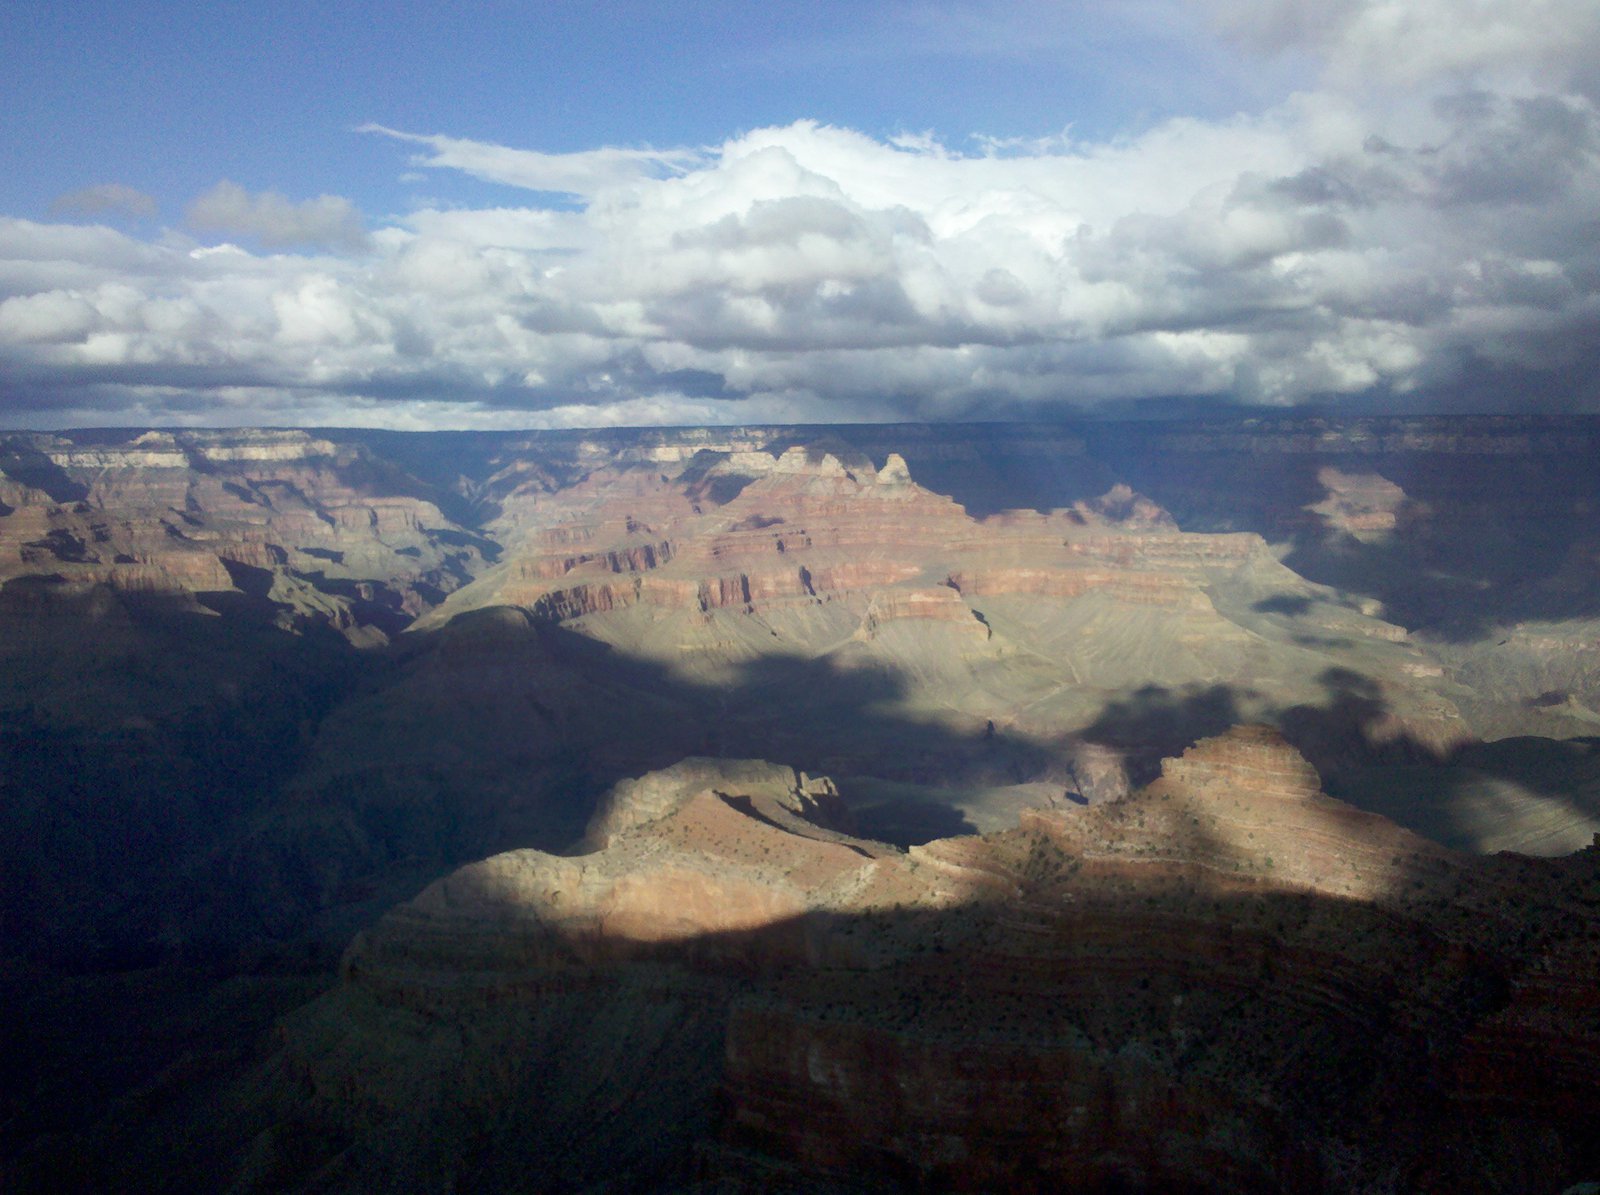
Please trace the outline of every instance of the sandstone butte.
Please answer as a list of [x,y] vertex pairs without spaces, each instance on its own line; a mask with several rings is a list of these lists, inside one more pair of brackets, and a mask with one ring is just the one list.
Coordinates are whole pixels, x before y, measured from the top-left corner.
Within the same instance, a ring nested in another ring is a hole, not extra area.
[[[618,786],[595,814],[586,853],[569,857],[519,850],[464,867],[387,916],[351,944],[339,987],[286,1025],[271,1072],[293,1106],[318,1108],[318,1131],[345,1147],[322,1189],[363,1189],[395,1167],[431,1164],[462,1178],[459,1145],[547,1167],[553,1189],[600,1175],[624,1186],[717,1190],[1553,1191],[1600,1166],[1600,846],[1560,860],[1462,856],[1322,794],[1315,770],[1271,728],[1246,724],[1166,760],[1159,778],[1137,793],[1088,809],[1027,812],[1014,830],[939,841],[906,851],[854,837],[831,782],[758,761],[693,760]],[[425,1128],[455,1142],[421,1163],[397,1144]]]

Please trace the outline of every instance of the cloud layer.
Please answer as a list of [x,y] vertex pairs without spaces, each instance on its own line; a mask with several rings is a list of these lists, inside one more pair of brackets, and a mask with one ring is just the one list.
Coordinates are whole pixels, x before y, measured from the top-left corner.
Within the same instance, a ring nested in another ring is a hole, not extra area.
[[[1279,405],[1356,398],[1381,404],[1600,409],[1600,119],[1588,73],[1600,58],[1600,26],[1591,3],[1536,2],[1503,38],[1509,7],[1484,0],[1331,3],[1317,13],[1280,1],[1226,6],[1223,23],[1263,53],[1306,54],[1316,65],[1313,88],[1229,121],[1173,120],[1117,142],[980,142],[980,153],[960,153],[928,135],[887,139],[804,121],[742,133],[712,147],[551,154],[372,125],[361,131],[422,147],[411,163],[528,191],[526,205],[424,210],[373,222],[336,195],[298,201],[221,182],[189,207],[188,229],[227,239],[211,244],[174,230],[146,240],[104,227],[0,219],[0,362],[6,423],[249,422],[470,426],[1036,415],[1150,396],[1190,396]],[[62,210],[149,212],[136,191],[108,186]]]

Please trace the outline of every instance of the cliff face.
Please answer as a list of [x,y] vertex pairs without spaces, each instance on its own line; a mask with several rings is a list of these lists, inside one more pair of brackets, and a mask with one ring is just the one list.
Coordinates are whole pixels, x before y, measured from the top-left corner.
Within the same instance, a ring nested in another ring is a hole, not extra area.
[[516,546],[503,570],[448,603],[433,619],[494,601],[523,605],[562,620],[638,603],[666,609],[758,608],[772,602],[838,600],[858,591],[917,581],[944,581],[959,592],[1075,597],[1094,589],[1174,608],[1195,605],[1208,569],[1231,570],[1266,551],[1255,536],[1185,536],[1157,506],[1124,487],[1050,515],[1013,513],[975,522],[953,501],[918,485],[897,453],[880,470],[863,461],[850,468],[830,453],[793,448],[776,457],[746,450],[710,464],[685,488],[684,478],[598,470],[577,491],[515,507],[515,516],[501,515]]
[[456,587],[484,562],[472,538],[441,512],[424,487],[360,446],[293,431],[151,433],[118,442],[79,444],[64,436],[11,436],[0,451],[10,509],[0,521],[0,586],[23,577],[47,577],[53,584],[78,591],[101,585],[115,594],[192,602],[197,595],[240,594],[259,602],[286,626],[298,620],[330,624],[357,643],[381,642]]
[[[1557,1189],[1598,1163],[1600,1040],[1591,1027],[1600,869],[1591,852],[1552,864],[1461,857],[1319,793],[1315,771],[1271,730],[1244,726],[1192,748],[1147,789],[1097,808],[1030,814],[1016,830],[896,851],[820,825],[830,786],[769,765],[702,760],[619,786],[596,817],[594,854],[564,859],[522,851],[464,869],[392,913],[348,951],[342,988],[289,1023],[282,1066],[321,1098],[331,1132],[392,1138],[411,1113],[387,1091],[429,1105],[473,1075],[475,1107],[519,1100],[467,1045],[447,1064],[437,1050],[462,1030],[507,1050],[581,990],[593,1007],[642,1031],[647,1009],[696,993],[721,1029],[689,1070],[701,1084],[679,1092],[697,1132],[668,1168],[736,1188],[995,1189],[1282,1191]],[[632,1064],[580,1062],[557,1053],[539,1088],[554,1110],[588,1107],[574,1092],[598,1090],[625,1121]],[[381,1009],[414,1009],[426,1017],[375,1066],[370,1045]],[[564,1157],[599,1167],[597,1127],[572,1114]],[[679,1049],[683,1039],[669,1034],[648,1048]]]
[[[652,667],[693,691],[740,689],[744,679],[796,660],[855,677],[877,674],[898,693],[877,706],[967,737],[977,730],[1003,759],[977,763],[942,761],[933,769],[958,785],[993,786],[1000,781],[1082,787],[1074,761],[1135,746],[1121,726],[1096,724],[1120,693],[1142,706],[1156,677],[1166,699],[1226,686],[1236,714],[1278,719],[1287,708],[1325,704],[1331,667],[1376,677],[1383,696],[1350,732],[1356,745],[1389,734],[1444,752],[1471,734],[1426,650],[1371,603],[1348,602],[1293,575],[1258,534],[1183,531],[1161,507],[1124,484],[1046,512],[1022,509],[973,519],[958,503],[919,484],[906,457],[891,452],[880,465],[844,447],[760,451],[732,443],[700,450],[683,463],[597,468],[564,489],[519,480],[498,498],[489,532],[508,546],[504,558],[419,621],[420,631],[478,609],[510,604]],[[851,774],[889,756],[881,743],[861,740],[870,720],[840,733],[802,680],[772,707],[745,704],[716,716],[715,742],[737,753],[765,741],[810,767]],[[630,758],[624,766],[649,767],[706,743],[686,742]],[[1126,769],[1137,783],[1158,758],[1148,743]],[[879,764],[868,774],[923,784],[928,776]],[[799,729],[828,721],[826,755]],[[1339,767],[1342,743],[1325,747],[1327,761]]]

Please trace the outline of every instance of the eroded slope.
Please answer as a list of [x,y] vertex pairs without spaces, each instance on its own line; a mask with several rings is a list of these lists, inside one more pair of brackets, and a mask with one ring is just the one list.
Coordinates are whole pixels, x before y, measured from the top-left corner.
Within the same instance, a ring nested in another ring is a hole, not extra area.
[[[472,866],[435,885],[351,946],[340,989],[290,1020],[278,1072],[314,1099],[323,1132],[340,1147],[327,1189],[356,1189],[426,1158],[428,1181],[513,1180],[513,1189],[562,1189],[598,1179],[657,1189],[714,1181],[738,1189],[893,1188],[1273,1191],[1558,1189],[1596,1165],[1599,1041],[1592,1018],[1600,871],[1591,850],[1562,862],[1462,857],[1321,794],[1314,769],[1269,728],[1242,727],[1190,749],[1146,789],[1096,808],[1028,814],[1018,829],[900,851],[840,833],[831,786],[770,766],[699,761],[619,788],[600,816],[602,851],[569,859],[522,851]],[[479,1125],[473,1154],[416,1142]]]

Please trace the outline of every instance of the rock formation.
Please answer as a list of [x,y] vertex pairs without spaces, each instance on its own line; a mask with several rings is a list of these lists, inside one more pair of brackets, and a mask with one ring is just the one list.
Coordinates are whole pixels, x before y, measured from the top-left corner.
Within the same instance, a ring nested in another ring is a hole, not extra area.
[[[581,1188],[603,1172],[637,1188],[857,1185],[1346,1190],[1549,1189],[1593,1174],[1592,838],[1600,828],[1599,422],[1591,418],[1351,419],[1281,418],[1026,426],[652,429],[417,435],[327,430],[0,433],[0,990],[28,1030],[0,1043],[16,1074],[0,1107],[0,1185],[208,1191],[226,1173],[243,1189]],[[294,1014],[269,1050],[252,1035],[312,992],[356,934],[339,990]]]
[[381,642],[456,586],[482,563],[470,537],[441,512],[420,486],[362,447],[298,432],[172,433],[151,431],[124,441],[75,442],[63,436],[12,436],[0,452],[9,511],[0,523],[0,587],[16,578],[46,577],[65,592],[101,586],[118,595],[182,598],[238,592],[278,608],[284,617],[324,620],[358,643]]
[[[596,854],[565,858],[521,851],[463,869],[392,913],[349,949],[341,988],[289,1023],[282,1065],[321,1099],[329,1133],[403,1139],[417,1102],[433,1108],[447,1091],[483,1113],[525,1097],[520,1077],[494,1081],[473,1040],[513,1050],[580,991],[606,1023],[626,1025],[631,1049],[685,1051],[687,1030],[651,1024],[644,1008],[702,1000],[719,1032],[695,1026],[697,1060],[672,1080],[689,1129],[649,1181],[708,1180],[732,1189],[1026,1189],[1283,1191],[1558,1189],[1600,1163],[1600,1036],[1593,1024],[1600,863],[1593,850],[1560,862],[1461,857],[1320,793],[1314,770],[1272,730],[1247,725],[1192,747],[1145,790],[1096,808],[1027,814],[1016,830],[900,851],[825,829],[807,789],[829,798],[828,786],[764,764],[699,760],[618,786],[597,817]],[[623,1119],[637,1059],[591,1071],[592,1059],[555,1050],[538,1085],[563,1138],[562,1163],[626,1183],[644,1174],[613,1170],[599,1147],[609,1130],[581,1120],[601,1101]],[[371,1177],[357,1164],[334,1189],[356,1189]],[[426,1017],[394,1040],[401,1009]]]

